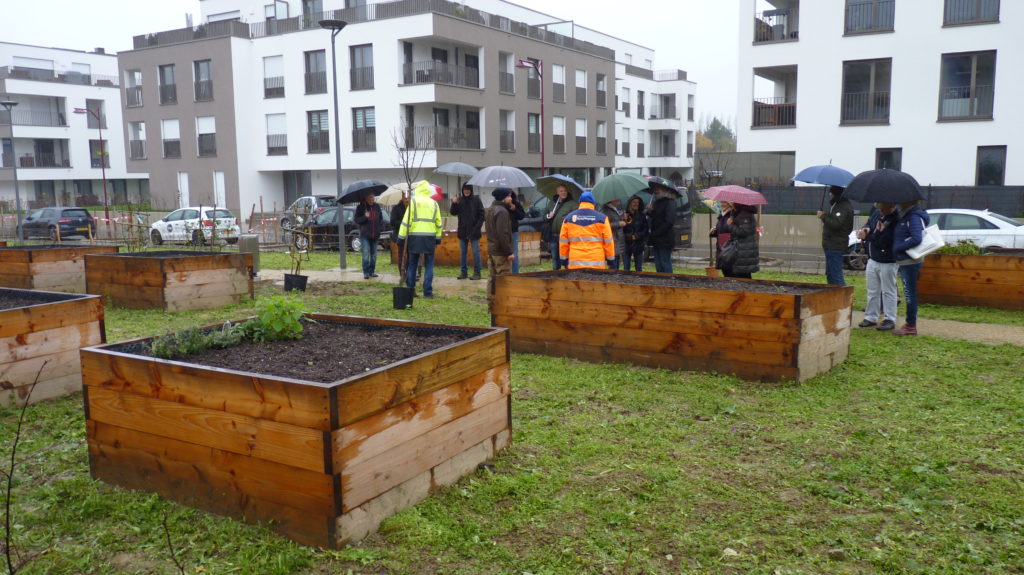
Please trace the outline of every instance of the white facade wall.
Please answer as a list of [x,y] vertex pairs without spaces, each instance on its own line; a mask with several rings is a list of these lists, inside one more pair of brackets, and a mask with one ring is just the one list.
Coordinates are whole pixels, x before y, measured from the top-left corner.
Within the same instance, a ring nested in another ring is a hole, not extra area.
[[[923,184],[947,185],[975,185],[977,146],[1007,146],[1005,185],[1024,185],[1024,109],[1019,104],[1024,78],[1020,72],[1024,64],[1024,1],[1002,0],[998,23],[943,27],[943,2],[934,0],[896,0],[894,32],[844,36],[844,0],[805,0],[799,3],[799,40],[778,43],[752,44],[755,0],[742,0],[740,20],[738,148],[742,152],[795,151],[797,170],[810,165],[833,163],[855,173],[874,168],[876,148],[902,148],[902,169]],[[992,120],[938,121],[941,59],[943,54],[996,50],[994,113]],[[888,125],[840,126],[844,61],[892,58],[890,119]],[[752,99],[764,96],[763,88],[754,82],[754,68],[797,66],[796,127],[752,128]]]

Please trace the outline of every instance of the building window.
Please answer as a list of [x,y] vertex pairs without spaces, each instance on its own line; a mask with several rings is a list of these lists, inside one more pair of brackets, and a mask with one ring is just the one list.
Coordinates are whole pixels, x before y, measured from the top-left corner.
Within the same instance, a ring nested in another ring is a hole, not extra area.
[[637,119],[645,119],[646,110],[645,107],[646,96],[644,91],[638,90],[637,93],[636,103],[637,111]]
[[181,158],[180,136],[179,123],[177,119],[165,119],[161,121],[163,152],[164,158]]
[[513,59],[512,54],[504,52],[499,52],[498,65],[499,92],[503,94],[515,94],[515,85],[513,69]]
[[87,112],[86,116],[88,129],[108,129],[105,114],[105,102],[102,100],[86,99],[86,108]]
[[576,98],[576,104],[583,106],[587,105],[587,74],[585,70],[576,70],[576,82],[575,86]]
[[283,56],[279,55],[264,57],[263,61],[264,81],[264,98],[281,98],[285,96],[284,73],[284,67]]
[[106,140],[89,140],[90,151],[91,167],[94,168],[110,168],[109,155],[109,150]]
[[552,137],[553,141],[552,150],[555,154],[565,154],[565,118],[562,116],[553,116],[552,121]]
[[327,92],[326,66],[326,56],[324,50],[304,52],[305,70],[305,94],[321,94]]
[[[526,68],[527,76],[527,97],[533,99],[539,99],[541,85],[537,70],[532,66]],[[539,60],[535,58],[529,58],[527,59],[535,64],[539,64]]]
[[607,126],[605,121],[598,121],[596,127],[596,153],[599,155],[607,155]]
[[177,97],[175,73],[175,67],[172,63],[171,65],[163,65],[158,67],[159,88],[160,104],[177,104]]
[[621,101],[621,110],[627,118],[630,117],[631,111],[631,91],[629,87],[623,86],[622,90]]
[[351,90],[374,89],[373,47],[369,44],[365,45],[355,46],[350,47],[350,60],[351,64],[350,77]]
[[891,59],[849,61],[843,63],[843,87],[841,107],[841,124],[869,124],[888,123],[889,117],[891,78]]
[[554,102],[565,103],[565,69],[563,65],[553,64],[551,73],[552,75],[552,98]]
[[845,15],[845,34],[894,31],[895,0],[846,0]]
[[999,0],[944,0],[944,25],[951,25],[998,22],[1000,4]]
[[142,84],[142,74],[141,70],[136,69],[125,71],[125,97],[126,107],[139,107],[143,106]]
[[304,20],[311,23],[305,27],[315,27],[317,22],[321,19],[323,9],[322,4],[322,0],[301,0],[302,12]]
[[977,149],[976,186],[1003,186],[1005,175],[1007,146],[979,146]]
[[500,151],[505,152],[515,152],[515,133],[514,129],[515,121],[514,111],[510,110],[500,110],[499,115],[499,133]]
[[266,114],[267,140],[267,155],[287,155],[288,151],[287,142],[287,131],[286,114]]
[[194,97],[196,102],[213,100],[212,64],[210,60],[194,61]]
[[539,114],[529,113],[527,117],[528,129],[528,152],[533,153],[539,153],[541,144],[540,137],[540,118]]
[[206,117],[196,117],[197,148],[199,157],[209,157],[216,156],[217,152],[216,141],[216,130],[215,117],[210,116]]
[[326,110],[319,110],[307,112],[307,131],[308,153],[330,153],[330,143],[329,118]]
[[902,160],[902,148],[877,148],[876,152],[875,169],[884,169],[901,170]]
[[607,84],[606,75],[598,73],[596,76],[595,88],[596,94],[596,106],[602,108],[607,108]]
[[621,146],[620,155],[626,157],[630,157],[630,129],[627,127],[623,127],[621,130]]
[[128,126],[129,146],[129,158],[135,160],[146,159],[146,143],[145,122],[138,121],[136,122],[129,122]]
[[375,107],[352,108],[353,120],[353,149],[356,151],[376,151],[375,117]]
[[645,157],[646,152],[645,145],[647,140],[646,135],[646,131],[643,129],[638,129],[637,132],[636,157],[641,158]]
[[939,119],[991,119],[993,112],[996,58],[996,51],[948,54],[942,55]]

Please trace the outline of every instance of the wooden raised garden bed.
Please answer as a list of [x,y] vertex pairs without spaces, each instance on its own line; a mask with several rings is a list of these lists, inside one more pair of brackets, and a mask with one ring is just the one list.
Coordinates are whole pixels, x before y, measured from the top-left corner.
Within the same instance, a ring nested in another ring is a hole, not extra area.
[[590,362],[623,362],[662,368],[729,373],[745,379],[768,381],[791,380],[802,381],[831,369],[847,358],[851,328],[853,288],[801,283],[591,270],[561,270],[502,276],[498,278],[492,306],[492,325],[510,328],[512,351],[571,357]]
[[28,401],[33,403],[80,390],[82,384],[79,348],[105,343],[104,312],[101,298],[93,295],[76,295],[47,291],[0,288],[0,405],[23,404],[33,382],[39,380]]
[[192,251],[153,251],[115,254],[91,255],[86,258],[85,272],[88,293],[101,294],[109,298],[113,305],[133,309],[160,309],[171,311],[211,309],[239,302],[246,297],[253,298],[252,254]]
[[[300,543],[335,548],[373,533],[383,519],[424,499],[431,490],[453,484],[510,442],[509,355],[506,330],[327,315],[311,315],[318,323],[335,322],[323,329],[369,329],[385,340],[402,330],[455,333],[457,342],[377,367],[368,370],[327,384],[137,355],[140,340],[82,350],[90,466],[94,477],[123,487],[153,491],[185,504],[250,521],[271,523],[270,527]],[[295,342],[309,348],[325,344],[304,338]]]
[[[456,267],[460,266],[460,246],[456,232],[444,232],[441,244],[435,248],[435,265]],[[521,266],[540,264],[541,245],[540,247],[541,236],[540,232],[520,232],[519,239],[519,257]],[[486,270],[488,253],[487,246],[487,236],[485,232],[480,241],[480,248],[482,269]],[[391,263],[398,265],[398,246],[397,242],[391,242]],[[468,265],[472,267],[472,253],[470,252],[467,258]]]
[[24,289],[36,289],[76,293],[86,293],[85,260],[86,254],[116,254],[120,248],[116,246],[86,245],[30,245],[28,246],[0,247],[0,286]]
[[977,306],[1010,310],[1024,310],[1024,250],[1004,250],[996,254],[980,255],[931,254],[926,257],[918,283],[918,294],[920,303],[960,306]]

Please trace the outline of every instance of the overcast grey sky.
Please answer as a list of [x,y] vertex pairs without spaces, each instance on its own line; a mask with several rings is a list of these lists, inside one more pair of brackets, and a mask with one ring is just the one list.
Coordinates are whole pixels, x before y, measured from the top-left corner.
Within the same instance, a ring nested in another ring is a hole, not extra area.
[[[655,69],[683,69],[698,86],[697,97],[698,121],[715,115],[733,125],[736,112],[738,3],[734,0],[635,0],[625,3],[619,0],[514,0],[517,4],[652,48],[656,51]],[[52,0],[46,1],[4,0],[18,6],[12,15],[10,7],[0,20],[0,40],[41,46],[86,50],[102,47],[110,53],[131,49],[133,35],[185,27],[185,13],[192,13],[199,23],[199,0]]]

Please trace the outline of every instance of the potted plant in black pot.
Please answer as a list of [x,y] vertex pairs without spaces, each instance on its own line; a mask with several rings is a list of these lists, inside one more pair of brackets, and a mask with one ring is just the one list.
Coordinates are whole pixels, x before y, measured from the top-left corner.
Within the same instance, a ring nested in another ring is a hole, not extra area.
[[[290,273],[284,274],[284,291],[288,292],[294,290],[305,291],[308,278],[306,275],[301,275],[301,267],[303,259],[309,260],[309,254],[307,249],[300,250],[297,246],[296,238],[300,235],[306,233],[298,230],[292,230],[293,239],[289,244],[289,253],[291,261],[290,269]],[[306,245],[311,245],[307,240]]]

